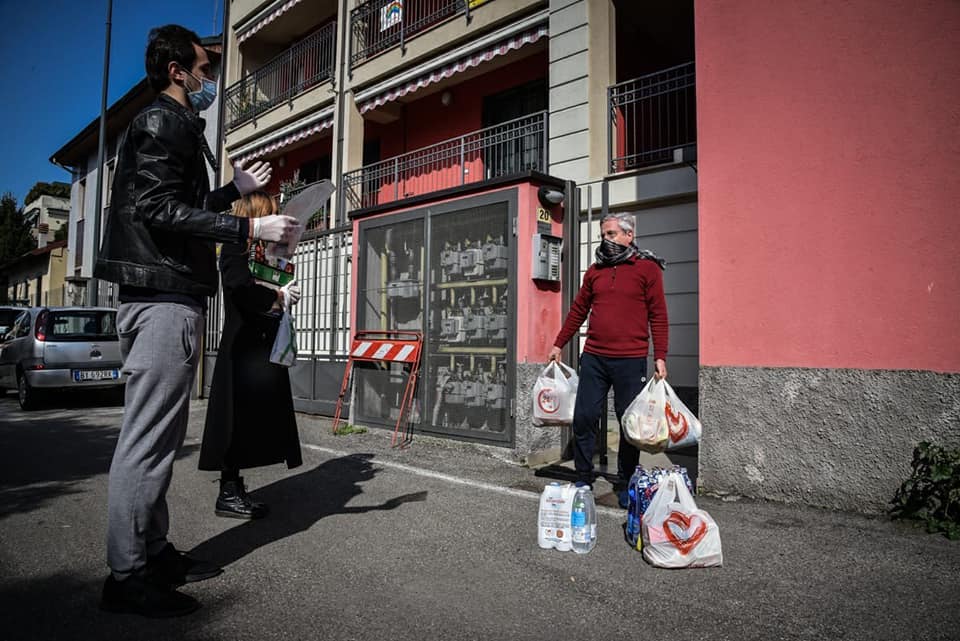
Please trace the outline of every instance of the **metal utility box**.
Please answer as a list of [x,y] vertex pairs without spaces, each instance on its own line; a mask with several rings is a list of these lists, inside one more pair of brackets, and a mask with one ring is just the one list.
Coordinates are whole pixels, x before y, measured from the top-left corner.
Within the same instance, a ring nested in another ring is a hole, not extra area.
[[[558,283],[532,280],[559,281],[560,221],[551,225],[551,234],[537,234],[536,184],[525,183],[478,193],[475,189],[459,198],[354,218],[355,297],[354,330],[404,330],[424,332],[424,343],[420,377],[412,412],[415,431],[507,446],[517,442],[517,363],[544,360],[561,321],[561,298]],[[404,374],[399,365],[384,364],[356,368],[351,421],[392,427],[399,409]],[[545,267],[534,273],[533,265],[540,260],[534,247],[546,238]]]

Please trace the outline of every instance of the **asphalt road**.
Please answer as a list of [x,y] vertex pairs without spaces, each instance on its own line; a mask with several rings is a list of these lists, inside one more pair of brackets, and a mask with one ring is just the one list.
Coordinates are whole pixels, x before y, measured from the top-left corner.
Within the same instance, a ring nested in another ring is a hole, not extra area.
[[22,413],[11,395],[0,399],[0,640],[69,640],[358,639],[366,640],[487,639],[765,639],[960,639],[960,544],[883,519],[757,502],[697,499],[721,526],[724,568],[670,571],[652,568],[622,541],[623,511],[601,509],[598,546],[586,556],[542,550],[536,546],[537,491],[546,481],[477,447],[419,437],[407,451],[390,450],[388,432],[332,437],[327,421],[300,416],[305,465],[290,471],[274,466],[245,473],[254,497],[271,505],[271,517],[251,523],[215,517],[216,476],[195,470],[205,403],[193,403],[190,432],[169,491],[172,542],[226,566],[225,575],[184,588],[204,604],[197,613],[169,621],[102,613],[96,608],[106,569],[104,558],[106,477],[123,408],[68,399],[38,412]]

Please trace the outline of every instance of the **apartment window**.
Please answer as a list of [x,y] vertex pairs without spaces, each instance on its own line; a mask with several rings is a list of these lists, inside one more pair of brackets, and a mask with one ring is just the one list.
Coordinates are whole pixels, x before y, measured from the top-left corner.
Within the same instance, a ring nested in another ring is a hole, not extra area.
[[83,265],[84,253],[84,226],[85,220],[81,218],[77,221],[76,236],[75,266],[78,270]]
[[103,198],[104,208],[108,208],[111,204],[112,188],[116,164],[116,159],[112,159],[106,164],[103,188],[104,190]]

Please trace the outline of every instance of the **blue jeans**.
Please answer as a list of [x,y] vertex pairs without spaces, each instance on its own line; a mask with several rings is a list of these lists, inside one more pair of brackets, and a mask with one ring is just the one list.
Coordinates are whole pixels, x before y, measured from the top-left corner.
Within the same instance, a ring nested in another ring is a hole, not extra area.
[[[614,404],[618,423],[629,405],[646,385],[647,358],[623,358],[605,357],[583,352],[580,363],[579,382],[572,426],[574,434],[574,460],[578,480],[593,483],[593,460],[597,426],[602,413],[606,411],[606,397],[612,385],[614,392]],[[639,461],[639,451],[625,439],[621,427],[617,461],[617,467],[621,485],[625,486]]]

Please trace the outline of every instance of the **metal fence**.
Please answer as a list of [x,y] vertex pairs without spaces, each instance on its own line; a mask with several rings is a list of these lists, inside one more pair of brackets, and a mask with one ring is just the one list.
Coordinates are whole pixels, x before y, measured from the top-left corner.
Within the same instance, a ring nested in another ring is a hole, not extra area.
[[542,111],[438,143],[343,174],[342,182],[347,203],[352,210],[393,202],[412,196],[528,171],[547,171],[547,111]]
[[444,20],[462,13],[469,13],[471,6],[479,3],[474,0],[469,1],[463,0],[370,0],[351,10],[350,21],[350,61],[351,67],[397,45],[403,47],[406,40]]
[[679,150],[696,145],[696,117],[695,64],[690,62],[608,87],[609,120],[608,125],[608,150],[609,168],[612,174],[651,165],[674,161]]
[[[298,358],[318,357],[328,359],[346,358],[349,346],[350,314],[350,299],[352,232],[349,227],[317,233],[310,233],[299,243],[292,259],[296,267],[296,278],[302,293],[302,298],[292,311],[297,333]],[[205,337],[206,353],[213,354],[218,350],[223,324],[222,290],[208,300],[207,323]]]
[[300,242],[293,258],[296,267],[297,281],[302,289],[302,299],[293,309],[297,337],[298,357],[347,358],[350,342],[350,297],[352,237],[351,228],[320,232]]
[[324,81],[333,78],[335,61],[336,23],[332,22],[277,56],[263,66],[229,87],[225,92],[226,106],[226,128],[235,127],[252,118]]

